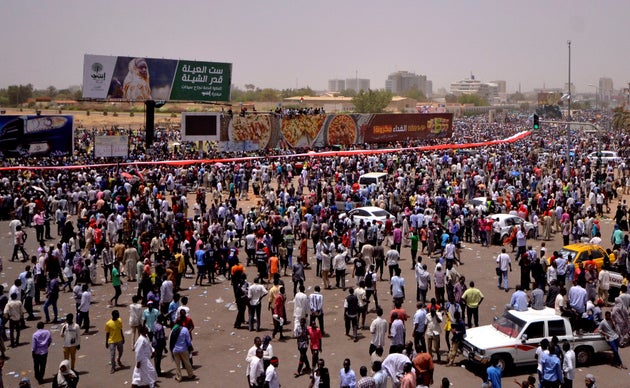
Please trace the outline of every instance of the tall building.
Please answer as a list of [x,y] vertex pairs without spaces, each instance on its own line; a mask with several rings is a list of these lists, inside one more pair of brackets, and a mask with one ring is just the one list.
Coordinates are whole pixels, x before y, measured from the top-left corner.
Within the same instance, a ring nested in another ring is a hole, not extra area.
[[340,92],[346,89],[346,84],[345,80],[339,79],[332,79],[328,81],[328,91],[333,92]]
[[598,82],[598,91],[599,95],[598,96],[599,100],[603,102],[610,103],[612,95],[614,90],[613,85],[613,79],[606,77],[601,77]]
[[483,83],[475,78],[473,74],[471,77],[456,82],[452,82],[450,87],[451,93],[457,96],[464,95],[479,95],[489,102],[493,102],[498,96],[499,86],[495,83]]
[[345,85],[346,89],[351,90],[358,92],[362,90],[366,90],[370,89],[370,80],[368,79],[354,78],[349,78],[345,80]]
[[384,88],[396,95],[400,95],[410,90],[416,89],[422,92],[426,97],[430,98],[433,94],[432,89],[432,81],[429,81],[425,75],[419,75],[406,71],[399,71],[389,75]]
[[499,94],[506,93],[506,81],[504,80],[497,80],[493,81],[490,81],[490,83],[496,84],[498,88],[498,92]]

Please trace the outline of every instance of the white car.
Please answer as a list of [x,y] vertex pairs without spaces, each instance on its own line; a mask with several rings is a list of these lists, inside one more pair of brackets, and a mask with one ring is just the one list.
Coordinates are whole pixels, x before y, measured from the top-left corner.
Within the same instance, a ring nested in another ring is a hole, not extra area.
[[534,226],[532,223],[525,220],[515,215],[507,214],[492,214],[487,217],[494,220],[493,227],[493,235],[495,230],[494,224],[498,222],[500,228],[499,237],[502,242],[507,236],[509,236],[514,226],[524,226],[527,238],[534,238]]
[[364,224],[374,221],[378,223],[384,223],[388,216],[393,222],[396,218],[390,213],[383,209],[379,207],[371,206],[366,206],[353,209],[346,213],[340,215],[340,217],[350,217],[356,225],[359,225],[362,219]]
[[613,162],[617,164],[621,162],[622,158],[618,156],[617,152],[613,151],[599,151],[600,156],[598,156],[598,152],[596,151],[590,153],[587,157],[592,163],[596,163],[600,159],[602,163],[608,163]]

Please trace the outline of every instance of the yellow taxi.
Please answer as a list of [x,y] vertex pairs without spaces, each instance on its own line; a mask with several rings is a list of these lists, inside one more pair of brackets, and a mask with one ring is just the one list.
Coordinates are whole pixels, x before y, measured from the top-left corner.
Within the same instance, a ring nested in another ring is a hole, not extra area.
[[[559,252],[559,254],[568,260],[569,256],[573,257],[573,261],[576,268],[577,269],[581,263],[591,260],[593,260],[595,263],[599,272],[607,260],[612,266],[616,260],[616,257],[609,257],[605,249],[599,245],[586,243],[574,243],[576,244],[565,245]],[[550,263],[551,257],[547,258],[547,263]]]

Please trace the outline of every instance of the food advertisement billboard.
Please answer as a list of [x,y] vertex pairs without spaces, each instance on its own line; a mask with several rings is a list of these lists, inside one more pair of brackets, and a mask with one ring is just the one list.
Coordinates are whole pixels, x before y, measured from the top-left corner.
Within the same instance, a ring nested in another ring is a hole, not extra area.
[[28,157],[33,156],[62,156],[71,155],[73,151],[73,116],[69,115],[0,115],[0,158]]
[[430,139],[444,139],[452,137],[452,121],[453,115],[449,113],[431,114],[303,114],[282,117],[273,113],[257,113],[230,117],[226,115],[220,117],[219,143],[223,151],[249,151],[268,148],[314,148],[340,145],[345,146],[368,143],[384,143]]
[[134,57],[92,55],[86,54],[84,58],[83,73],[83,99],[106,100],[141,101],[151,100],[208,102],[215,101],[229,101],[231,80],[232,64],[228,63]]

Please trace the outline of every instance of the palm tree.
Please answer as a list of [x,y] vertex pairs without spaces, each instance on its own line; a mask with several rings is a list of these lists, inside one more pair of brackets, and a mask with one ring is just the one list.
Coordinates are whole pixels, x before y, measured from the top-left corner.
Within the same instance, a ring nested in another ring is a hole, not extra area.
[[612,125],[614,129],[622,130],[626,130],[630,128],[630,112],[623,107],[618,107],[613,109]]

